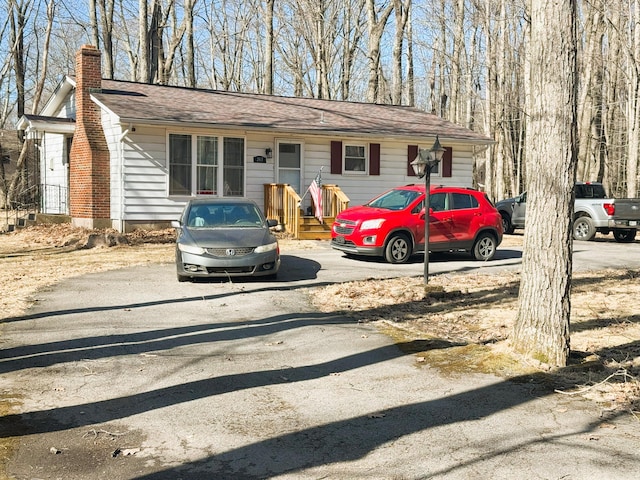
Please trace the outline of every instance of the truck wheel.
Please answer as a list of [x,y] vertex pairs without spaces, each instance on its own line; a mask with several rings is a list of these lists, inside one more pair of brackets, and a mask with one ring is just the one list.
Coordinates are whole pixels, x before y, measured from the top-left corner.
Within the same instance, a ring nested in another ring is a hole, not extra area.
[[515,229],[511,222],[511,218],[509,214],[505,212],[500,212],[501,214],[502,220],[503,232],[506,234],[511,234],[513,233]]
[[636,234],[636,229],[613,229],[613,236],[617,242],[625,243],[629,243],[634,241]]
[[410,242],[406,235],[402,234],[394,234],[388,242],[385,248],[385,258],[387,262],[395,264],[396,263],[406,263],[412,254],[412,247]]
[[596,233],[596,230],[593,221],[590,217],[586,216],[582,216],[575,219],[573,223],[573,236],[575,240],[588,241],[593,239]]
[[476,260],[485,261],[491,260],[494,256],[496,252],[497,246],[497,242],[495,238],[492,234],[488,233],[483,233],[477,238],[472,251],[472,255]]

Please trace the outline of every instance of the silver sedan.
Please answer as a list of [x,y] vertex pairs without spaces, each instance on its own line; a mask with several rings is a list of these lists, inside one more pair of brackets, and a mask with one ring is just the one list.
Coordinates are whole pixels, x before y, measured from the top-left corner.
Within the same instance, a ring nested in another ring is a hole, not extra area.
[[243,198],[192,199],[186,206],[179,221],[173,221],[172,226],[177,229],[176,252],[177,279],[181,282],[201,277],[231,277],[264,276],[276,278],[280,263],[279,246],[276,238],[270,229],[278,224],[277,220],[266,219],[257,204],[251,200]]

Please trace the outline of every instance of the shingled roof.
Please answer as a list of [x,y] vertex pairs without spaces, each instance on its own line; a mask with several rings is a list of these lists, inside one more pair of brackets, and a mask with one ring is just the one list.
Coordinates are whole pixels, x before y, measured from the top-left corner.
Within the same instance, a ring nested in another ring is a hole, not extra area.
[[162,124],[166,125],[178,123],[194,126],[214,126],[224,128],[234,128],[275,130],[284,133],[392,137],[432,137],[438,134],[441,139],[454,140],[477,144],[488,144],[493,142],[490,138],[423,111],[410,107],[265,95],[164,86],[104,79],[100,92],[92,92],[92,97],[102,106],[115,114],[124,123]]

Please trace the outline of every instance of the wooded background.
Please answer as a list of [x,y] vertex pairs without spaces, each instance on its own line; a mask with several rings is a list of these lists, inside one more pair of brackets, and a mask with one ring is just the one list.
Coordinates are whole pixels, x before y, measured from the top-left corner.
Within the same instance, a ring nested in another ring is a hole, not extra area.
[[[292,96],[411,105],[492,137],[497,142],[477,157],[475,183],[495,201],[526,190],[527,112],[530,30],[527,0],[254,0],[218,1],[196,0],[6,0],[0,12],[0,129],[13,129],[22,113],[37,113],[64,74],[73,74],[75,53],[82,44],[98,45],[103,55],[103,75],[108,78],[183,86]],[[640,1],[578,0],[578,86],[578,154],[577,180],[602,181],[611,196],[638,197],[638,156],[640,145]],[[13,174],[7,176],[0,160],[0,203],[14,198],[31,185],[27,146],[23,148]],[[541,164],[554,162],[540,157]],[[0,150],[6,141],[0,136]]]

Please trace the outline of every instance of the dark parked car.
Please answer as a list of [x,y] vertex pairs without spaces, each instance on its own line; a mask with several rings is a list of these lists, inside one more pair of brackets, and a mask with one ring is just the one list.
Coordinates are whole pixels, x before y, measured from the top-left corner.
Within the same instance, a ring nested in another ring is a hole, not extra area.
[[277,220],[267,220],[256,203],[251,200],[242,198],[193,199],[186,205],[179,221],[172,222],[172,226],[178,230],[176,245],[176,257],[177,279],[181,282],[200,277],[222,277],[261,276],[276,277],[280,265],[279,244],[270,229],[278,224]]
[[[383,256],[389,263],[405,263],[415,252],[424,252],[425,192],[425,185],[407,185],[389,190],[362,206],[351,207],[340,213],[333,224],[331,246],[336,249],[352,255]],[[476,259],[485,261],[493,258],[503,235],[501,216],[485,194],[472,188],[440,186],[432,186],[430,191],[429,232],[429,251],[434,252],[465,250]]]

